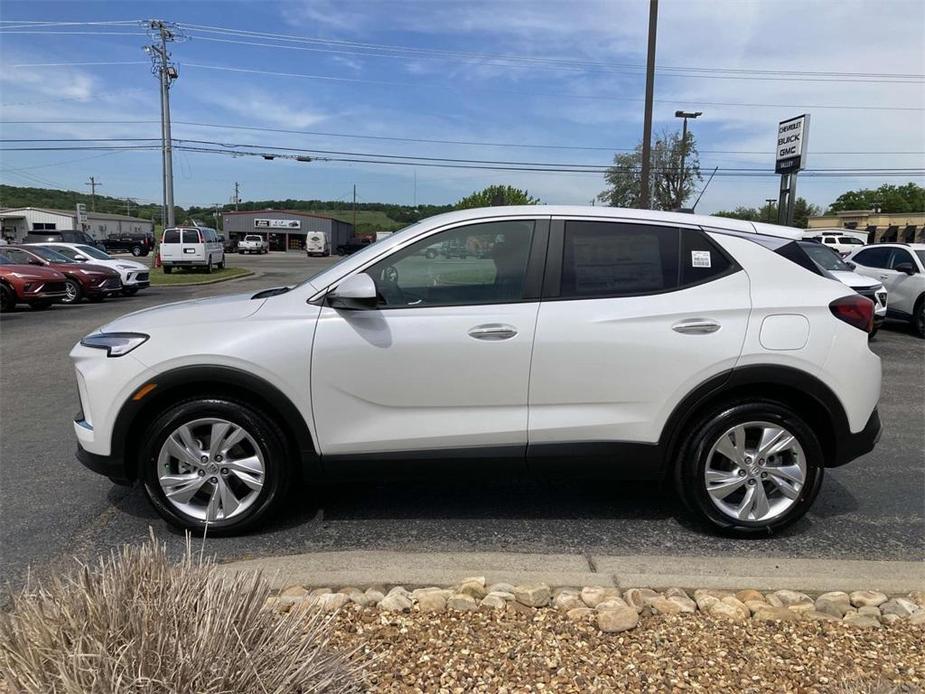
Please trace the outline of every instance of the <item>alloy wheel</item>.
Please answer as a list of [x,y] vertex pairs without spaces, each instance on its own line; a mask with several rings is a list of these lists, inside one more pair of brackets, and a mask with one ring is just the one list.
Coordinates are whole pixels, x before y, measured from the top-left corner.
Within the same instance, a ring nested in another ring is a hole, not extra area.
[[78,285],[72,280],[70,280],[65,283],[65,296],[62,300],[63,303],[73,303],[78,300],[80,291]]
[[178,426],[168,436],[160,448],[157,463],[157,475],[160,486],[168,502],[177,510],[189,516],[209,522],[224,521],[241,515],[255,502],[264,486],[266,471],[264,455],[253,437],[242,427],[225,419],[215,418],[202,418]]
[[704,484],[711,503],[724,514],[737,521],[766,522],[783,515],[798,501],[807,477],[806,458],[802,447],[794,434],[778,424],[764,421],[754,421],[733,426],[720,436],[710,450],[704,470]]

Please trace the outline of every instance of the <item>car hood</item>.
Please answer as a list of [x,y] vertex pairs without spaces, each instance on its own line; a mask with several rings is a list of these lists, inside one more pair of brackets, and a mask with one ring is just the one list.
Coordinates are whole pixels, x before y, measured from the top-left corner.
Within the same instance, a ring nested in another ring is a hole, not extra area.
[[84,263],[62,264],[50,263],[49,266],[58,271],[64,273],[74,272],[81,270],[88,274],[105,276],[110,277],[118,277],[118,272],[110,268],[104,266]]
[[251,299],[253,292],[245,294],[237,294],[177,302],[140,310],[123,316],[100,328],[100,332],[145,332],[157,327],[193,324],[201,325],[207,323],[226,323],[246,318],[256,312],[263,304],[265,300]]
[[134,261],[118,259],[118,258],[108,262],[113,263],[113,267],[119,267],[124,269],[139,270],[147,270],[151,269],[147,265]]
[[851,271],[829,271],[830,274],[844,284],[852,288],[869,288],[882,284],[879,281]]

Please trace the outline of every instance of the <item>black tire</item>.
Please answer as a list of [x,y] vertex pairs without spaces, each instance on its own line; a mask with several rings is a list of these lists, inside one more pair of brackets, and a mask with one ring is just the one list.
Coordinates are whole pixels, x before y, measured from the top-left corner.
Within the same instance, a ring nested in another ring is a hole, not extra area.
[[131,254],[136,257],[139,257],[143,255],[143,250],[141,246],[132,246],[131,250]]
[[211,255],[210,255],[208,259],[207,265],[205,267],[205,272],[208,274],[212,274],[213,270],[213,263]]
[[173,267],[172,266],[164,265],[163,268],[164,274],[171,274],[173,269]]
[[73,279],[68,278],[65,282],[67,286],[67,295],[60,301],[65,304],[74,304],[79,303],[83,295],[83,291],[79,282]]
[[230,519],[208,523],[208,536],[238,534],[256,525],[277,509],[285,496],[291,474],[284,435],[276,425],[262,414],[242,403],[222,397],[213,397],[185,401],[172,406],[153,422],[145,434],[138,459],[140,474],[146,494],[157,512],[168,522],[178,527],[199,533],[206,529],[206,521],[184,513],[169,502],[157,478],[157,457],[168,436],[180,426],[198,419],[213,417],[229,421],[245,429],[259,447],[265,462],[263,486],[254,502],[241,514]]
[[868,339],[869,341],[874,339],[874,338],[877,334],[879,330],[879,327],[874,327],[869,334]]
[[217,264],[217,269],[222,270],[224,270],[226,266],[225,259],[223,255],[223,259],[218,263]]
[[[824,478],[824,456],[820,443],[810,427],[790,408],[782,403],[766,400],[745,402],[735,402],[713,410],[690,427],[680,449],[675,471],[676,491],[690,512],[715,531],[738,537],[766,537],[793,523],[803,516],[815,500]],[[711,448],[725,432],[738,424],[762,421],[782,426],[794,435],[804,452],[806,465],[806,477],[794,503],[780,515],[764,521],[734,519],[722,511],[713,503],[705,484],[705,470]]]
[[40,300],[29,302],[29,307],[33,310],[40,311],[49,309],[53,304],[53,300],[49,299]]
[[912,326],[914,334],[921,338],[925,338],[925,296],[919,298],[913,315]]
[[15,308],[16,302],[16,296],[12,289],[4,284],[0,284],[0,311],[5,312],[11,311]]

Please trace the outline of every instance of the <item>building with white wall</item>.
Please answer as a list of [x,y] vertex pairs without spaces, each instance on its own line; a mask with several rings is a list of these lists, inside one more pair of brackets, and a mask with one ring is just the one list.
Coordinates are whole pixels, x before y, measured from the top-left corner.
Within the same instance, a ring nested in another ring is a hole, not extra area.
[[83,230],[96,240],[104,240],[109,238],[154,232],[154,221],[118,214],[87,212],[83,224],[78,224],[77,210],[66,210],[30,207],[0,209],[0,224],[2,224],[2,237],[12,241],[20,241],[29,233],[35,231],[52,231]]

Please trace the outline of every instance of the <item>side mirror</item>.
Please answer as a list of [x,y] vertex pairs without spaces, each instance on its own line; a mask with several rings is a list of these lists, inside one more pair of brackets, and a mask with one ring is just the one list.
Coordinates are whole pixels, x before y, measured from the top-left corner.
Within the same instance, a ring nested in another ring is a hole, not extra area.
[[327,304],[335,309],[358,310],[364,310],[375,309],[378,303],[377,291],[374,281],[368,274],[361,273],[347,278],[343,281],[331,292],[327,296]]
[[856,264],[850,261],[846,261],[846,263],[850,270],[855,270],[857,266],[856,265]]
[[894,268],[894,270],[900,272],[904,273],[907,275],[912,275],[918,273],[915,267],[912,263],[907,262],[898,264]]

